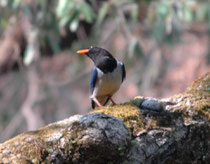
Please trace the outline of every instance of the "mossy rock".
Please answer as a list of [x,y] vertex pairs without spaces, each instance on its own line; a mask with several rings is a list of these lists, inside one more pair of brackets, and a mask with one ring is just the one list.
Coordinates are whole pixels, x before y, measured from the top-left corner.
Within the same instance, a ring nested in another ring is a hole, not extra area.
[[194,119],[207,119],[209,122],[210,120],[210,72],[207,73],[196,80],[189,86],[183,94],[180,94],[173,97],[178,100],[179,106],[178,105],[175,111],[178,112],[182,112],[185,116],[190,117]]
[[145,125],[144,121],[139,108],[135,105],[137,104],[136,100],[132,100],[129,102],[124,104],[111,106],[99,108],[99,107],[94,110],[93,110],[89,113],[102,113],[116,117],[121,119],[128,128],[130,130],[131,134],[136,135],[136,133],[137,133],[143,130]]

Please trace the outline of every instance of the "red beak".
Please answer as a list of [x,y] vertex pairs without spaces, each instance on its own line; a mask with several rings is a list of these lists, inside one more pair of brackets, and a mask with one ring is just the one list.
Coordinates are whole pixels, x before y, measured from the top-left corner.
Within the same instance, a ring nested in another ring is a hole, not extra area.
[[84,55],[89,52],[89,49],[81,49],[83,50],[78,50],[77,53],[79,54],[83,54]]

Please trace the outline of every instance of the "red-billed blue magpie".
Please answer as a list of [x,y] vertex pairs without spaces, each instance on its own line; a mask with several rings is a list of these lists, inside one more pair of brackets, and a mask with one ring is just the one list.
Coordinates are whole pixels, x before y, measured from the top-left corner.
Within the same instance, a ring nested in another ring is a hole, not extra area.
[[106,103],[110,100],[114,105],[115,103],[112,98],[113,94],[119,89],[121,84],[124,80],[126,76],[126,73],[124,64],[120,61],[116,59],[106,50],[102,48],[94,47],[91,46],[90,48],[77,51],[77,53],[86,55],[93,61],[95,66],[94,67],[92,71],[90,82],[90,88],[91,96],[90,94],[91,103],[93,110],[95,107],[95,102],[98,106],[102,107],[106,105]]

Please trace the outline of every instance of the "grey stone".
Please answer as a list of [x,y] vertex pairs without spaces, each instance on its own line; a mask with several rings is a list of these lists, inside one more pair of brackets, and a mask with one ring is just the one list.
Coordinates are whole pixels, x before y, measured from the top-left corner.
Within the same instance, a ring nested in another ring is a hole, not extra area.
[[140,108],[151,110],[158,111],[162,111],[163,109],[163,105],[161,104],[162,103],[157,100],[153,99],[149,99],[145,100],[141,105]]

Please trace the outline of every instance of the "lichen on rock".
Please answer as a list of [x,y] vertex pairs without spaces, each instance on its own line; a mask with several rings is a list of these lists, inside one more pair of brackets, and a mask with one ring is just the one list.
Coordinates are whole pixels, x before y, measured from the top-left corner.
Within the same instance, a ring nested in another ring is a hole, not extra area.
[[130,133],[127,128],[120,119],[100,113],[93,113],[82,116],[74,116],[67,119],[47,126],[38,130],[25,133],[18,136],[0,145],[0,163],[22,163],[20,164],[29,163],[86,163],[98,163],[99,160],[105,161],[109,161],[114,162],[123,160],[125,157],[125,155],[129,150],[131,139]]
[[0,145],[0,163],[13,163],[17,164],[22,163],[20,164],[31,163],[38,163],[42,162],[46,159],[49,154],[50,151],[53,150],[53,145],[57,145],[56,144],[59,139],[63,134],[64,130],[71,124],[77,120],[81,117],[80,115],[76,115],[74,116],[69,118],[58,122],[47,125],[47,126],[34,131],[30,131],[19,135],[1,144]]
[[199,119],[205,119],[209,121],[210,121],[210,72],[209,72],[204,75],[193,82],[191,86],[188,87],[184,93],[177,95],[171,98],[171,101],[175,103],[174,106],[170,106],[173,107],[173,112],[178,112],[184,114],[186,117],[191,118],[196,120]]
[[85,115],[76,115],[61,121],[50,124],[37,130],[24,133],[13,138],[1,144],[0,145],[0,163],[19,163],[23,164],[32,163],[36,164],[41,163],[70,163],[74,164],[85,163],[89,164],[108,163],[116,164],[121,163],[144,164],[161,163],[165,164],[170,163],[174,163],[178,164],[185,163],[208,163],[210,159],[209,149],[210,145],[209,141],[210,135],[210,73],[207,73],[192,84],[184,93],[163,99],[158,99],[138,96],[129,102],[120,105],[110,106],[106,108],[98,108]]

